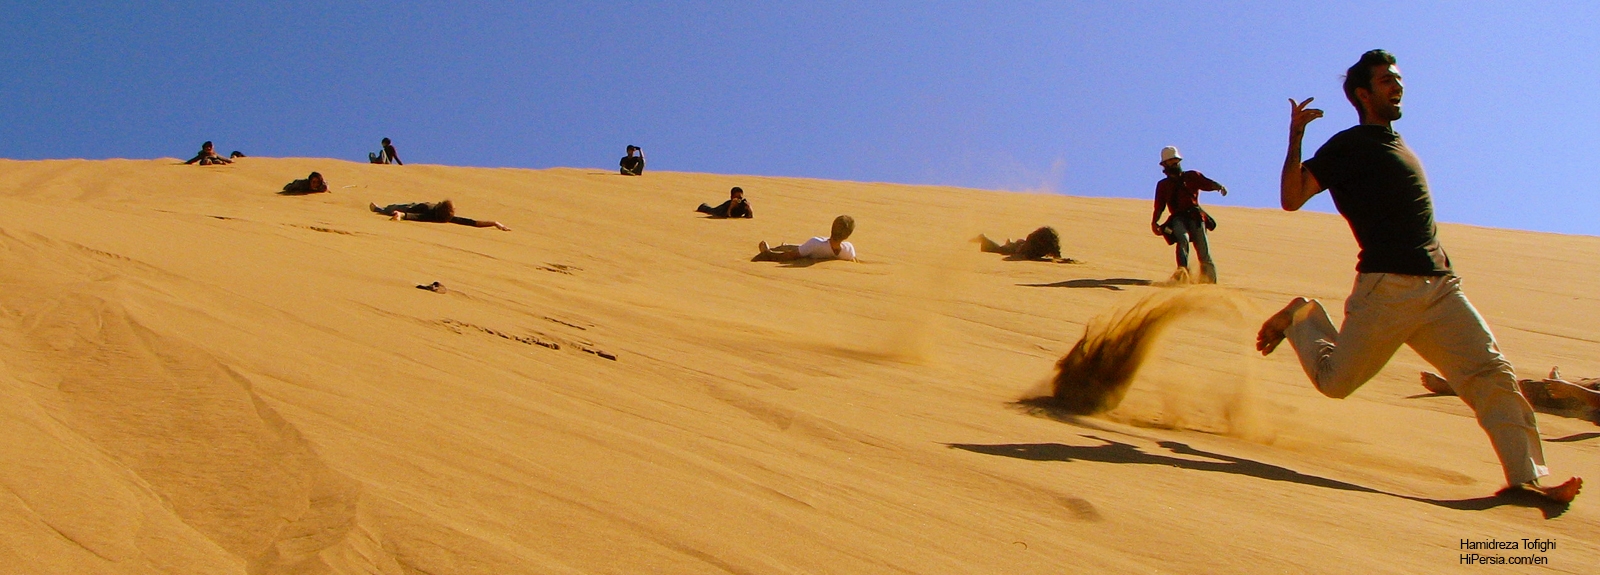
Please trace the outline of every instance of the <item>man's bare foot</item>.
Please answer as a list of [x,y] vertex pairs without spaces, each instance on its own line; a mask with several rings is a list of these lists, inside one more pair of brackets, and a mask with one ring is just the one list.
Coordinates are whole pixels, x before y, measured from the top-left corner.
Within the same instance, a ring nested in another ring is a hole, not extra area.
[[383,211],[374,203],[369,203],[369,208],[372,212],[376,213],[380,213]]
[[1567,481],[1559,485],[1551,487],[1541,486],[1537,480],[1514,487],[1509,487],[1501,492],[1502,494],[1513,489],[1519,489],[1533,493],[1556,503],[1566,504],[1572,502],[1581,490],[1583,483],[1581,478],[1574,476]]
[[1293,323],[1295,313],[1310,302],[1304,297],[1295,297],[1287,305],[1264,322],[1258,333],[1256,348],[1265,356],[1273,352],[1285,338],[1285,332]]
[[769,245],[765,240],[758,242],[758,248],[759,252],[764,254],[772,252]]
[[1425,371],[1421,373],[1421,382],[1423,387],[1429,392],[1442,395],[1455,395],[1454,391],[1443,377],[1433,373]]

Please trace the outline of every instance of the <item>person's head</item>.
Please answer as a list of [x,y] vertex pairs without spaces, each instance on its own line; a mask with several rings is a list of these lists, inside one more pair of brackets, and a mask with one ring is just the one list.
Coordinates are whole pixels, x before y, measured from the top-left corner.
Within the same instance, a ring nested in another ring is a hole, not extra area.
[[730,191],[730,199],[742,199],[744,193],[741,187],[732,187]]
[[1046,226],[1038,229],[1028,235],[1024,241],[1020,254],[1027,259],[1061,258],[1061,251],[1059,235],[1053,228]]
[[453,203],[451,200],[446,199],[433,205],[420,219],[424,221],[437,222],[448,222],[453,218],[455,213]]
[[632,145],[628,145],[626,149],[627,156],[633,156],[636,152],[641,151],[639,147]]
[[213,142],[209,141],[205,141],[202,145],[202,151],[212,151],[214,148]]
[[1380,49],[1365,52],[1358,61],[1347,70],[1343,85],[1343,89],[1348,100],[1355,107],[1362,122],[1367,122],[1369,118],[1389,123],[1401,117],[1401,101],[1404,89],[1394,55]]
[[325,186],[325,181],[322,174],[314,171],[309,174],[307,181],[313,188]]
[[853,218],[847,215],[842,215],[835,218],[832,224],[830,236],[830,240],[835,241],[843,241],[849,238],[853,233],[855,224]]
[[391,145],[391,140],[386,137],[381,140],[381,144],[385,146],[387,146]]
[[1181,174],[1182,170],[1181,165],[1182,158],[1178,150],[1175,146],[1165,146],[1161,152],[1161,159],[1160,164],[1165,174],[1170,175],[1176,175]]

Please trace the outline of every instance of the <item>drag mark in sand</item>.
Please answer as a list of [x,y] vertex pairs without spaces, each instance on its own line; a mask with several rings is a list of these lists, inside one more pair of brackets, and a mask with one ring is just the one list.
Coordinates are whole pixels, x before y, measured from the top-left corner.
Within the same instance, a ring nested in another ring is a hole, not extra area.
[[536,345],[554,350],[560,350],[559,344],[547,341],[531,336],[519,336],[505,333],[494,329],[449,319],[438,322],[457,333],[462,333],[462,329],[473,329],[491,335],[529,345]]

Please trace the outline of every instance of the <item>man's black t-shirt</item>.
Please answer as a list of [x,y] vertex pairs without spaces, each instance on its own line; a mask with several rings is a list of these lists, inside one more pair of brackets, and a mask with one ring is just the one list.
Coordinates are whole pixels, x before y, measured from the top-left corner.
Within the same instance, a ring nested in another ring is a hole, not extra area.
[[1396,132],[1384,126],[1358,125],[1334,135],[1304,165],[1321,185],[1329,189],[1337,209],[1348,222],[1360,248],[1357,272],[1437,276],[1451,273],[1449,260],[1438,240],[1430,193],[1421,162]]

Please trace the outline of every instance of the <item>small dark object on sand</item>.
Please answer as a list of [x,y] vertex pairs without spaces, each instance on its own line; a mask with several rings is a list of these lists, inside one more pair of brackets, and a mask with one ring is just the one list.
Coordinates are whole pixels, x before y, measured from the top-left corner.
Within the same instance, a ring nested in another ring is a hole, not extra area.
[[435,281],[430,284],[418,285],[416,286],[417,288],[443,294],[448,292],[441,282]]

